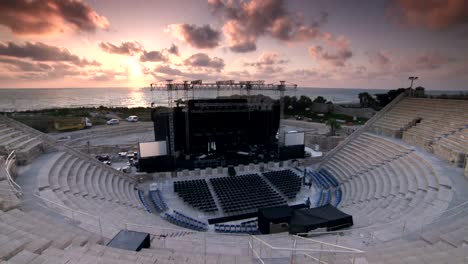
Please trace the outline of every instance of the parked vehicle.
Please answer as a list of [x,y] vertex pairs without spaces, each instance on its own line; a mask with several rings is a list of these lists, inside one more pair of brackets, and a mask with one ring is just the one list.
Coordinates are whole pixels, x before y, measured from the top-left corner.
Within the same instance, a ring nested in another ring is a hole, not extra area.
[[87,128],[91,128],[92,127],[92,123],[90,119],[86,117],[85,118],[85,127]]
[[130,116],[125,119],[129,122],[138,122],[138,117],[136,116]]
[[85,117],[78,117],[80,118],[74,117],[64,117],[54,120],[54,128],[58,131],[67,131],[80,130],[86,128],[91,128],[92,124],[89,118]]
[[117,119],[111,119],[106,122],[108,126],[109,125],[118,125],[119,124],[119,120]]
[[130,173],[131,171],[131,167],[129,166],[126,166],[122,167],[122,172],[126,173]]
[[110,160],[110,156],[106,154],[100,154],[102,155],[97,155],[96,158],[97,159],[100,161],[108,161]]

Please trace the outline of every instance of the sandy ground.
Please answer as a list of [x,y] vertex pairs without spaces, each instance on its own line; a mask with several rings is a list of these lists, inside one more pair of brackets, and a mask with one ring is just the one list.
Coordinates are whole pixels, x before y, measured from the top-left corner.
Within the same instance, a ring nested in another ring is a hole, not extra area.
[[122,135],[112,136],[105,136],[101,137],[98,135],[96,135],[96,138],[78,142],[79,145],[83,145],[87,144],[86,141],[89,141],[90,144],[94,146],[117,145],[124,145],[135,144],[141,142],[145,142],[154,141],[154,132],[151,131],[149,132],[131,133]]
[[92,146],[108,146],[123,145],[136,144],[139,142],[146,142],[154,140],[154,131],[152,122],[142,122],[134,123],[122,122],[118,125],[109,126],[105,125],[91,127],[93,128],[76,131],[57,133],[52,134],[56,139],[67,141],[73,145],[86,145],[88,141]]
[[56,138],[62,138],[67,137],[74,138],[78,138],[86,136],[87,134],[104,133],[110,132],[114,130],[118,130],[126,128],[135,127],[136,129],[149,128],[153,127],[153,122],[138,122],[134,123],[123,121],[121,121],[119,125],[115,125],[111,126],[107,125],[100,125],[94,126],[90,128],[81,130],[66,132],[55,132],[48,134]]
[[329,129],[326,124],[320,123],[310,122],[292,119],[286,119],[282,121],[285,126],[287,132],[292,130],[316,134],[323,134],[328,133]]
[[[154,140],[154,131],[152,122],[143,122],[131,123],[123,121],[118,125],[113,126],[103,125],[95,126],[89,129],[68,132],[56,133],[50,134],[60,140],[68,141],[71,145],[79,147],[86,145],[88,141],[91,146],[127,146],[136,145],[140,142],[148,142]],[[324,124],[291,119],[287,119],[282,122],[286,131],[299,131],[304,132],[307,134],[324,134],[328,132],[328,127]]]

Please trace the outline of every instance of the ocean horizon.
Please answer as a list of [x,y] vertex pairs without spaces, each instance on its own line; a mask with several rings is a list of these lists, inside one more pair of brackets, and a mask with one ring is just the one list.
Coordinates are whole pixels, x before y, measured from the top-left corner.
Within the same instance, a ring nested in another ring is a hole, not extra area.
[[[36,110],[58,108],[97,107],[101,106],[112,107],[149,107],[152,101],[159,105],[167,105],[167,91],[151,91],[149,87],[140,88],[120,87],[107,87],[91,88],[85,87],[79,88],[0,88],[0,111],[4,112]],[[314,98],[321,96],[334,103],[354,103],[359,102],[358,94],[362,92],[367,92],[371,94],[386,93],[388,89],[341,88],[298,87],[296,90],[288,91],[284,94],[298,97],[302,95]],[[194,98],[214,98],[217,96],[226,96],[234,94],[246,94],[235,89],[231,90],[217,92],[213,90],[199,90],[194,93]],[[426,90],[427,93],[432,95],[441,94],[458,94],[464,90]],[[251,94],[262,94],[276,98],[279,96],[278,92],[270,91],[266,91],[258,92],[252,91]],[[182,96],[183,92],[180,91],[178,97],[176,93],[175,98]],[[188,96],[192,96],[191,91]]]

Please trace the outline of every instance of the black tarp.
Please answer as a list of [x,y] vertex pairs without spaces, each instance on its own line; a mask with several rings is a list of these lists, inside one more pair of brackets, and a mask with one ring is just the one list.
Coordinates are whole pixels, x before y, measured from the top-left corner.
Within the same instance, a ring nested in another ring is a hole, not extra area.
[[135,231],[125,230],[121,230],[112,240],[107,243],[107,246],[122,249],[133,251],[139,251],[143,248],[150,248],[151,244],[150,236],[148,233],[144,233]]
[[[211,224],[225,223],[226,222],[234,221],[258,217],[259,210],[257,210],[257,211],[249,213],[225,216],[224,217],[212,218],[208,220],[208,223]],[[297,204],[295,205],[290,205],[289,207],[293,210],[304,208],[309,208],[304,204]]]
[[259,231],[263,234],[270,234],[270,223],[278,224],[279,223],[289,223],[290,221],[293,210],[287,205],[278,206],[259,209],[258,214],[258,227]]
[[317,228],[327,228],[327,231],[335,230],[351,226],[353,225],[353,221],[352,216],[342,212],[329,204],[324,206],[315,208],[295,210],[292,214],[289,229],[290,234],[305,233]]

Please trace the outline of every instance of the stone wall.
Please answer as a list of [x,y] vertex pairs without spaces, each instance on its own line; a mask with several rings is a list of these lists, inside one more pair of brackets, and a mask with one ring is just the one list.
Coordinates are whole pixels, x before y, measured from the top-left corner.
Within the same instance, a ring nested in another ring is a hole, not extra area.
[[309,147],[311,147],[316,144],[319,145],[319,151],[324,152],[325,152],[329,151],[335,147],[342,141],[347,137],[345,136],[334,136],[330,137],[323,135],[312,135],[306,134],[305,141],[305,145]]

